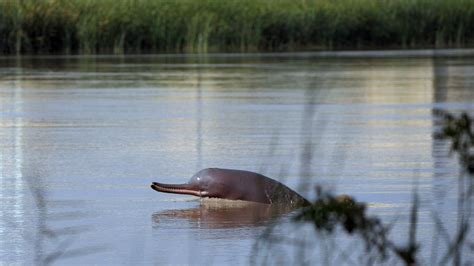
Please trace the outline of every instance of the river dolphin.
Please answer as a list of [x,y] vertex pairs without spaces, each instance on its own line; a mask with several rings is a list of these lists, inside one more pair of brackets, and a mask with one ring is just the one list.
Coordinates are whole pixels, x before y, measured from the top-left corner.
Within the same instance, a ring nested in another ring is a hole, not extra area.
[[289,205],[295,207],[309,206],[310,202],[296,192],[279,182],[263,175],[249,171],[213,168],[208,168],[197,172],[186,184],[166,184],[155,182],[152,183],[151,188],[157,191],[168,193],[192,195],[200,197],[229,199],[230,200],[238,200],[268,204],[276,204]]

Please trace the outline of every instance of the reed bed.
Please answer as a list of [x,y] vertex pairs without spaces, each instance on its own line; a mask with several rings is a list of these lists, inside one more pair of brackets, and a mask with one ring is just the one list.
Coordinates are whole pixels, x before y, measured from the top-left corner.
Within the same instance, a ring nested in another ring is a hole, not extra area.
[[176,0],[0,0],[0,53],[6,54],[91,53],[119,53],[180,52],[237,52],[339,49],[410,48],[474,47],[474,1],[470,0]]

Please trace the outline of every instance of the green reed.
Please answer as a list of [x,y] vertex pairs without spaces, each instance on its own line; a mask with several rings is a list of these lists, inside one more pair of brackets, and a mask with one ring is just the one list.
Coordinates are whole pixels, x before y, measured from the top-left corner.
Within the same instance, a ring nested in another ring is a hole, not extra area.
[[352,48],[422,48],[445,47],[468,47],[474,45],[474,1],[470,0],[181,0],[175,1],[165,0],[0,0],[0,54],[31,53],[122,53],[161,52],[207,52],[283,51]]

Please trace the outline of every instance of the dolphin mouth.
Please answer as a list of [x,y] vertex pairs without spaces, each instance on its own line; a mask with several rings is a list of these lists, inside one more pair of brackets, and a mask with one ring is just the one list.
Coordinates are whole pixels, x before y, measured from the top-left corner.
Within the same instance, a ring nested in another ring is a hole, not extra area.
[[152,182],[151,187],[153,189],[156,191],[160,192],[178,194],[192,195],[200,197],[205,196],[207,196],[207,192],[201,190],[195,186],[194,186],[187,184],[167,184],[155,182]]

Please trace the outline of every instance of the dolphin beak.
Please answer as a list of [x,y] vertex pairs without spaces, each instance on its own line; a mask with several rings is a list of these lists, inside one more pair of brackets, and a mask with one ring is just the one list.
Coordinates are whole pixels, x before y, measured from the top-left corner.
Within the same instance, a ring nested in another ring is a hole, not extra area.
[[198,196],[204,196],[204,192],[201,191],[198,187],[190,185],[191,184],[165,184],[156,182],[152,182],[151,187],[153,189],[159,192],[170,193],[178,194],[182,194]]

